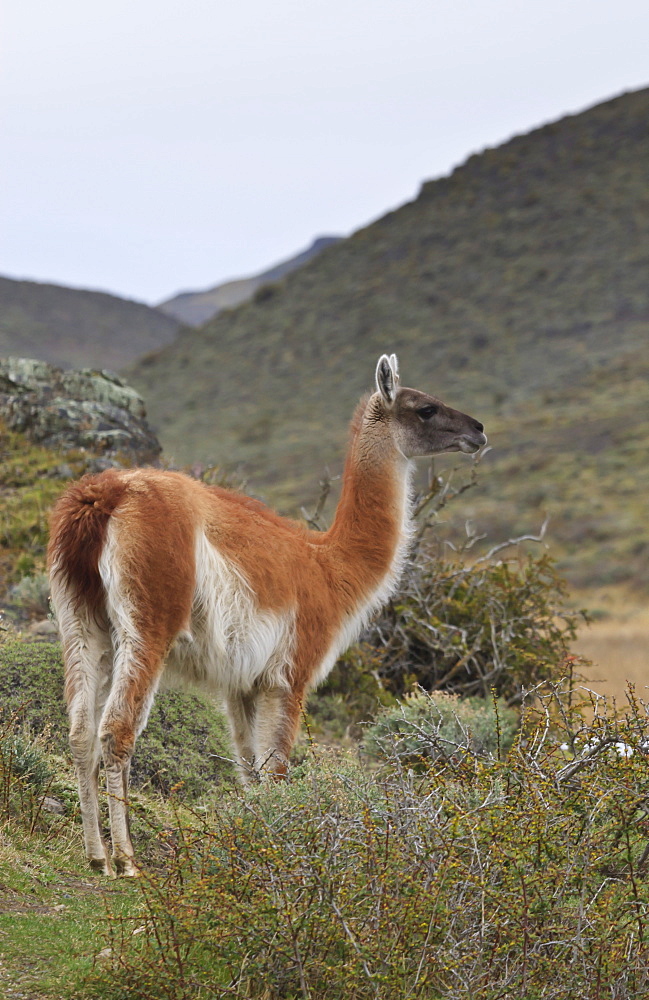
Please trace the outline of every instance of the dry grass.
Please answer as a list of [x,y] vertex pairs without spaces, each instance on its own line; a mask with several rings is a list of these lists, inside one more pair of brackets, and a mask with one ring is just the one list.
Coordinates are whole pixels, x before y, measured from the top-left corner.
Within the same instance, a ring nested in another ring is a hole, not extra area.
[[587,682],[599,693],[622,700],[629,682],[634,685],[639,696],[646,700],[649,690],[649,604],[639,605],[621,595],[612,596],[608,594],[602,603],[610,609],[605,618],[581,629],[574,646],[574,651],[592,662],[586,671]]

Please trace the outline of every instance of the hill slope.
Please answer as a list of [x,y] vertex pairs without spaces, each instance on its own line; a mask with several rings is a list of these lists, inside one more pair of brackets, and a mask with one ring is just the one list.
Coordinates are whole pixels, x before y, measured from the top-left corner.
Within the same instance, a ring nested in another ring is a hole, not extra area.
[[179,328],[178,322],[159,311],[143,304],[104,293],[30,281],[23,281],[0,277],[0,356],[36,357],[65,368],[76,367],[121,368],[141,355],[171,342]]
[[586,583],[607,576],[599,557],[603,545],[618,564],[618,578],[648,583],[646,564],[649,537],[642,497],[649,487],[647,467],[639,452],[649,430],[649,386],[646,347],[649,337],[649,129],[649,89],[622,96],[470,158],[449,177],[424,184],[418,198],[339,244],[252,302],[218,317],[198,331],[184,331],[171,346],[138,362],[128,375],[147,400],[150,417],[168,451],[179,461],[201,459],[242,466],[254,485],[286,505],[308,498],[324,465],[340,470],[348,418],[359,395],[370,386],[376,357],[382,350],[399,353],[405,383],[423,387],[484,420],[494,450],[486,459],[479,492],[471,495],[471,512],[487,518],[498,535],[530,527],[548,507],[573,580]]
[[264,284],[277,281],[293,271],[298,269],[318,255],[326,248],[339,242],[341,238],[332,236],[317,237],[309,248],[293,257],[280,263],[257,275],[229,281],[204,291],[181,293],[159,304],[158,309],[187,325],[199,325],[206,322],[223,309],[235,307],[249,300],[257,290]]

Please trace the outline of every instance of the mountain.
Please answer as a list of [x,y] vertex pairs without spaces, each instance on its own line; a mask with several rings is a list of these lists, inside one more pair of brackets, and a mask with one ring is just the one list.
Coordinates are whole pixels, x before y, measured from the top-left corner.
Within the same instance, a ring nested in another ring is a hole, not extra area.
[[307,263],[328,247],[340,242],[341,237],[331,236],[317,237],[310,247],[293,257],[280,263],[261,273],[250,277],[232,280],[204,291],[190,292],[183,292],[159,304],[158,308],[184,324],[198,326],[208,321],[221,310],[237,306],[249,300],[261,286],[271,282],[275,282]]
[[484,421],[493,449],[483,462],[479,485],[458,508],[456,516],[473,518],[497,539],[536,527],[549,511],[552,544],[574,585],[621,583],[649,588],[649,521],[646,516],[649,474],[646,452],[649,430],[649,89],[623,95],[471,157],[448,177],[425,183],[416,199],[346,239],[243,306],[220,315],[198,330],[184,330],[173,344],[135,363],[127,376],[146,399],[150,419],[168,453],[180,462],[207,461],[237,470],[272,501],[292,510],[316,495],[323,468],[341,471],[347,424],[359,395],[371,387],[377,355],[385,351],[399,354],[404,382],[427,390]]
[[89,367],[120,369],[141,355],[171,342],[179,329],[178,322],[160,311],[139,303],[108,294],[31,281],[15,280],[0,276],[0,356],[36,357],[64,368]]

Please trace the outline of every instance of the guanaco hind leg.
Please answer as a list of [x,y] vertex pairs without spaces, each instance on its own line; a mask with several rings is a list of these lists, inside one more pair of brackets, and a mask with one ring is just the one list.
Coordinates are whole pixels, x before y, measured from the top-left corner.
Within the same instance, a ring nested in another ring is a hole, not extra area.
[[[186,625],[191,605],[193,578],[190,564],[174,562],[175,551],[172,538],[139,561],[135,535],[119,523],[110,526],[99,564],[105,597],[106,613],[111,625],[114,655],[111,686],[100,720],[98,733],[104,765],[112,841],[112,860],[119,875],[138,876],[129,827],[128,804],[128,788],[131,760],[137,738],[145,727],[160,679],[166,655],[174,639]],[[161,563],[166,569],[161,574]],[[167,581],[173,579],[173,588]]]
[[115,632],[115,649],[112,686],[103,711],[99,727],[99,736],[103,758],[108,799],[112,844],[112,860],[119,875],[137,876],[139,872],[135,863],[129,825],[128,806],[128,788],[131,760],[137,738],[145,727],[158,685],[163,663],[164,649],[151,637],[145,642],[134,645],[130,631],[117,628]]
[[101,753],[98,732],[99,718],[107,696],[111,669],[111,642],[107,629],[91,616],[75,610],[71,596],[59,580],[54,580],[53,590],[56,594],[60,628],[63,644],[66,698],[70,723],[69,740],[77,777],[85,850],[90,865],[93,869],[108,875],[112,874],[108,851],[101,833],[98,776]]
[[112,875],[109,853],[101,832],[101,826],[98,781],[101,751],[98,735],[98,724],[109,681],[110,653],[105,647],[108,636],[97,631],[94,635],[88,635],[90,641],[74,651],[77,655],[66,658],[66,685],[73,690],[68,707],[70,722],[69,742],[76,770],[83,827],[85,851],[91,868],[103,874]]

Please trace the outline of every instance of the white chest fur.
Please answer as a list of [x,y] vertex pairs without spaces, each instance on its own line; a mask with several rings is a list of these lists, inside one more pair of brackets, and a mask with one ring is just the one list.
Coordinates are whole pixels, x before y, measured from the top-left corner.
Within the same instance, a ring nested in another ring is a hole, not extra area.
[[176,644],[167,661],[167,670],[186,680],[205,686],[223,695],[229,691],[246,692],[261,680],[269,686],[286,685],[286,669],[290,662],[294,639],[295,612],[280,614],[259,611],[250,585],[236,566],[216,549],[201,531],[196,538],[196,588],[191,621],[191,633]]

